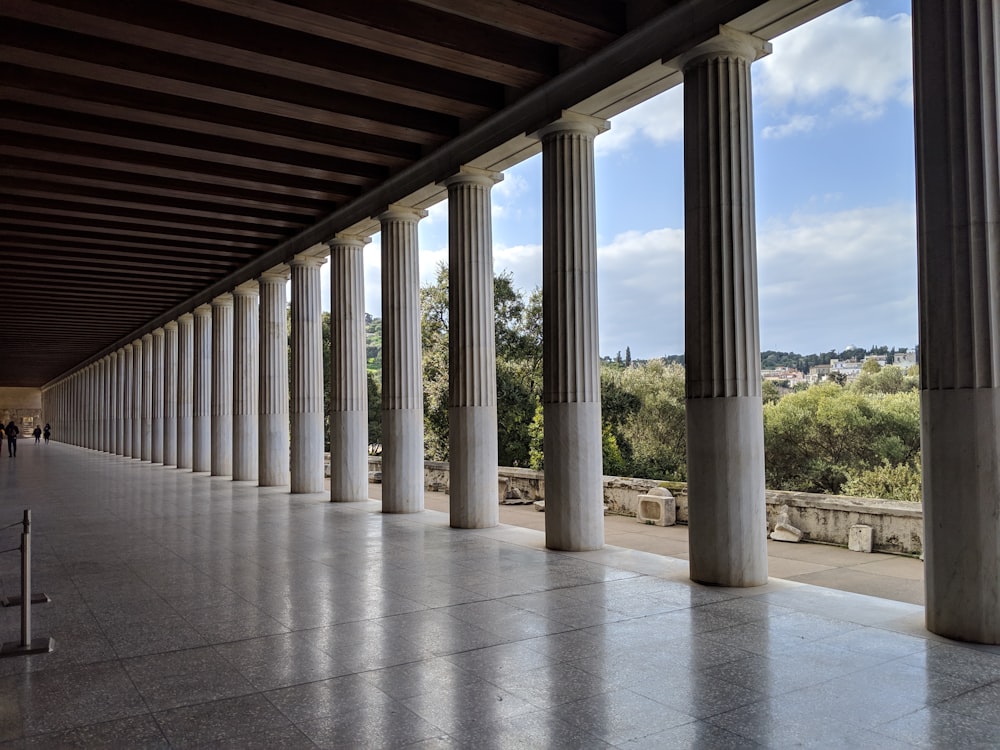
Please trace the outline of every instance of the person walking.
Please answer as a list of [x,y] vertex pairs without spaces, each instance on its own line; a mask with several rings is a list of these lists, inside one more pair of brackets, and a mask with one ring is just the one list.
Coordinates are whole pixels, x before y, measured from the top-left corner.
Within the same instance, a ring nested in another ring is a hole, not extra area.
[[39,444],[42,433],[41,427],[36,425],[32,433],[32,434],[35,439],[35,444]]
[[43,433],[45,444],[48,444],[49,442],[51,431],[50,423],[46,423],[43,430]]
[[7,437],[9,457],[16,457],[16,442],[20,431],[12,419],[7,425],[4,431]]

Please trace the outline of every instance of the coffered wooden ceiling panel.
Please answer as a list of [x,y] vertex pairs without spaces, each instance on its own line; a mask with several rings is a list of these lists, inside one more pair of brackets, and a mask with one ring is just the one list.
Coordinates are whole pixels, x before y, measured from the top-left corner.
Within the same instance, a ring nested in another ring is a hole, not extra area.
[[[761,0],[330,0],[5,0],[0,3],[0,291],[9,310],[0,331],[0,385],[40,386],[126,338],[190,300],[302,239],[314,243],[333,215],[433,161],[441,151],[482,127],[609,48],[648,20],[676,10],[677,24],[690,23],[698,9],[707,6],[706,28],[766,4]],[[611,81],[578,75],[571,99],[541,97],[554,111],[593,93]],[[622,75],[656,60],[656,51],[624,54]],[[525,130],[523,121],[510,118],[508,139]]]

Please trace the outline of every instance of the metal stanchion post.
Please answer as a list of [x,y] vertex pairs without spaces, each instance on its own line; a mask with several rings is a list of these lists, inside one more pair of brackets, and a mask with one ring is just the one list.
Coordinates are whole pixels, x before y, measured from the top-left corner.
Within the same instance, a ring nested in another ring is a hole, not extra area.
[[0,657],[51,652],[54,647],[54,639],[47,637],[31,639],[31,575],[30,562],[31,540],[30,534],[31,514],[30,509],[26,509],[24,513],[21,543],[21,642],[8,642],[0,645]]

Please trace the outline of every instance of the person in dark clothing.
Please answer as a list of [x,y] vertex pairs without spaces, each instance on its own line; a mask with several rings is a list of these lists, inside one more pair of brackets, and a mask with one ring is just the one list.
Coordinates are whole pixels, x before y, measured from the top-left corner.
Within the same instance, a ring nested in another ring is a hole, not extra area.
[[39,444],[42,433],[41,427],[36,425],[32,433],[32,434],[35,439],[35,444]]
[[5,433],[7,437],[9,457],[16,457],[16,442],[20,431],[12,419],[5,428]]
[[51,427],[47,422],[43,430],[43,434],[46,445],[47,443],[48,445],[51,433]]

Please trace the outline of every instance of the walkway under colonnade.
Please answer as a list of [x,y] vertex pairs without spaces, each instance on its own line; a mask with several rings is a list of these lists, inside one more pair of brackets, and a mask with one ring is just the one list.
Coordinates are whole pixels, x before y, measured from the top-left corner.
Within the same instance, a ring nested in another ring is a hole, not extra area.
[[[53,602],[34,606],[34,634],[56,638],[51,654],[0,660],[0,747],[132,746],[350,747],[789,747],[984,747],[1000,736],[995,690],[1000,678],[1000,648],[964,646],[927,633],[919,606],[771,579],[765,586],[746,589],[708,587],[689,581],[687,562],[613,547],[571,554],[546,550],[543,532],[506,526],[479,530],[451,529],[445,513],[383,514],[377,502],[329,503],[322,493],[298,495],[53,443],[24,446],[16,459],[0,459],[0,523],[17,522],[22,507],[33,507],[34,582]],[[17,555],[0,556],[0,594],[17,593]],[[16,608],[0,609],[0,638],[15,639],[19,620]]]

